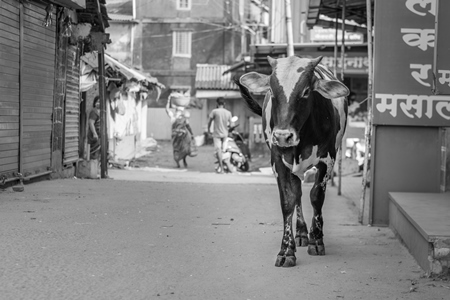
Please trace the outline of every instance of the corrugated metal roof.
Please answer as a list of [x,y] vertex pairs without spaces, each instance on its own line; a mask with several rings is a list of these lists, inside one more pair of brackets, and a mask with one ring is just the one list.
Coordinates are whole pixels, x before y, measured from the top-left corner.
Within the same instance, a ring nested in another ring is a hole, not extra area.
[[195,82],[195,88],[202,90],[239,90],[232,80],[232,74],[230,73],[222,74],[232,66],[227,65],[205,64],[197,64],[197,68]]
[[157,78],[144,74],[141,72],[137,70],[135,70],[111,57],[109,54],[105,53],[105,63],[109,65],[112,68],[117,70],[122,74],[128,79],[135,78],[139,81],[141,81],[145,80],[150,83],[159,86],[160,88],[164,88],[166,87],[162,84],[158,82]]
[[[333,21],[327,23],[325,20],[321,20],[320,15],[335,19],[337,13],[338,19],[342,18],[343,1],[329,0],[309,0],[309,3],[307,25],[311,28],[316,25],[325,27],[326,24],[332,28],[334,27]],[[352,21],[356,24],[367,26],[367,0],[346,0],[345,2],[346,10],[345,21]],[[374,0],[371,0],[372,8],[372,16],[373,12]],[[349,32],[355,29],[348,28]],[[347,27],[359,27],[350,25]]]

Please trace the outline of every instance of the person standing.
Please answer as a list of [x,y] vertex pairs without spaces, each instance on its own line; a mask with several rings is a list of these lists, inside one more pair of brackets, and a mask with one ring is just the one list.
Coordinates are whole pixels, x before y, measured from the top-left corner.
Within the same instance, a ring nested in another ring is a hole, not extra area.
[[93,101],[93,108],[90,112],[88,122],[89,127],[88,138],[88,142],[90,146],[90,159],[99,159],[100,155],[100,146],[101,148],[100,139],[100,135],[101,137],[100,130],[100,100],[99,96],[96,96]]
[[[231,112],[225,109],[225,102],[223,96],[216,99],[217,104],[217,108],[212,110],[209,115],[208,126],[208,133],[211,134],[211,129],[210,128],[213,121],[214,123],[213,140],[215,153],[217,154],[220,169],[217,173],[223,173],[223,158],[222,154],[226,147],[225,142],[228,135],[228,129],[232,122],[232,116]],[[233,171],[230,167],[229,170],[232,174]]]
[[172,134],[173,156],[178,168],[180,168],[179,160],[183,160],[184,167],[187,168],[188,166],[186,160],[186,156],[195,157],[197,154],[197,150],[195,142],[193,133],[191,128],[189,122],[190,113],[183,107],[174,105],[175,109],[173,110],[171,107],[171,96],[169,96],[166,107],[166,112],[170,119],[172,128]]

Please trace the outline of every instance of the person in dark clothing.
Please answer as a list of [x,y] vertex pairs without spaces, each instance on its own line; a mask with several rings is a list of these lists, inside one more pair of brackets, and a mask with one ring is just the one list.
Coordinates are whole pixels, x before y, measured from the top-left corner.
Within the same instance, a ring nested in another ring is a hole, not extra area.
[[89,123],[88,142],[90,146],[90,159],[98,159],[100,156],[100,135],[101,137],[100,128],[100,101],[99,96],[96,96],[93,101],[93,108],[90,112],[88,121]]
[[193,133],[189,123],[189,119],[190,115],[188,111],[186,111],[184,107],[175,106],[174,112],[171,108],[171,100],[169,96],[166,107],[166,111],[170,119],[172,126],[172,134],[173,156],[178,168],[180,168],[180,164],[179,161],[182,160],[185,168],[189,167],[186,160],[187,156],[194,157],[197,155],[197,150],[195,142]]

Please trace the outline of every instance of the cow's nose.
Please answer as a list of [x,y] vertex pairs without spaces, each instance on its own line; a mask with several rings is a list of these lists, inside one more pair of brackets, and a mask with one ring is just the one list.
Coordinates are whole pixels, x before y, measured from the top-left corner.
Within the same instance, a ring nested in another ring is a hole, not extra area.
[[288,130],[275,130],[273,133],[273,143],[281,147],[287,147],[294,146],[295,143],[294,134],[292,131]]

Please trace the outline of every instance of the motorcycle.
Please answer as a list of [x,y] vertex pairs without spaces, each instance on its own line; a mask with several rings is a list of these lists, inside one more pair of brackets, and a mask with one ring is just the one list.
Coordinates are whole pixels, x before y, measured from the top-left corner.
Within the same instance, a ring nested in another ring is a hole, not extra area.
[[[248,146],[241,134],[235,130],[240,124],[235,124],[234,126],[230,126],[228,136],[225,141],[225,151],[222,152],[222,158],[224,170],[225,172],[229,172],[229,167],[227,163],[228,162],[239,171],[246,172],[249,170],[249,163],[251,160],[251,154]],[[217,159],[216,164],[217,164],[216,171],[221,172],[219,162]],[[232,120],[233,124],[237,121],[237,117],[233,117]],[[217,154],[216,157],[218,159]]]

